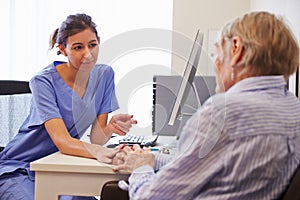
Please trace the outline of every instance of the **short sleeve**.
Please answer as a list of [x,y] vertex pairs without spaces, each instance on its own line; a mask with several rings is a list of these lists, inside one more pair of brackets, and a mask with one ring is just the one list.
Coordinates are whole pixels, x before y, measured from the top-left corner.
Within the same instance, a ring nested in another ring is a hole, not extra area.
[[56,96],[55,91],[51,82],[52,80],[44,76],[36,76],[31,79],[30,83],[30,87],[32,94],[33,98],[32,105],[32,110],[33,114],[31,116],[31,122],[35,125],[39,125],[52,118],[62,118],[57,105]]

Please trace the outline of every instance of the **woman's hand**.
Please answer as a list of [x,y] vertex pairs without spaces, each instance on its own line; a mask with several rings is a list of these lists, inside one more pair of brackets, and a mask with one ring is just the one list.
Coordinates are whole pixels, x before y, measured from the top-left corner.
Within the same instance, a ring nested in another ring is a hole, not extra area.
[[149,166],[154,167],[154,160],[155,158],[153,153],[147,148],[141,149],[139,145],[135,145],[131,148],[132,147],[118,147],[115,149],[122,149],[124,150],[118,153],[117,153],[112,163],[116,165],[113,170],[116,171],[124,170],[130,172],[131,174],[131,172],[139,167],[146,165],[151,165]]
[[121,149],[115,148],[114,149],[108,148],[98,145],[96,145],[90,152],[98,161],[103,163],[112,164],[113,162],[114,157],[121,151]]
[[110,119],[108,126],[110,128],[111,132],[115,133],[119,135],[126,135],[129,131],[132,126],[132,124],[137,124],[137,121],[133,119],[133,115],[123,114],[119,114],[114,116]]

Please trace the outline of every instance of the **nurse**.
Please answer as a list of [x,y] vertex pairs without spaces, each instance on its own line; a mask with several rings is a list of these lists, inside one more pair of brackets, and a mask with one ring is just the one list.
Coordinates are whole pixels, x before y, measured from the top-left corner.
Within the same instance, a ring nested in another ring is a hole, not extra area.
[[[69,15],[59,28],[55,30],[51,38],[50,45],[50,49],[54,48],[57,44],[59,50],[57,54],[63,54],[69,60],[66,62],[59,62],[55,61],[36,74],[30,81],[30,88],[32,92],[32,100],[30,109],[30,113],[20,128],[18,134],[14,137],[0,154],[0,200],[20,200],[34,200],[34,172],[30,171],[29,166],[30,162],[58,151],[64,154],[96,159],[101,162],[107,163],[111,163],[113,158],[119,149],[111,149],[100,146],[107,142],[113,133],[124,135],[128,132],[132,125],[137,123],[131,115],[123,114],[113,116],[108,123],[108,113],[112,112],[119,108],[115,94],[114,73],[110,66],[102,64],[96,64],[98,57],[100,39],[96,29],[96,24],[92,21],[91,17],[85,14],[77,14],[75,15]],[[86,143],[80,140],[83,135],[91,125],[90,137],[91,143]],[[73,197],[61,196],[60,199],[94,199],[94,197]]]

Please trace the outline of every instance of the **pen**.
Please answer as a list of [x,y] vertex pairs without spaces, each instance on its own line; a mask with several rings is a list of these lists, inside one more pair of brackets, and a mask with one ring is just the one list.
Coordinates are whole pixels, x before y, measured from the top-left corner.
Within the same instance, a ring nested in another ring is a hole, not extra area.
[[156,147],[150,147],[150,150],[155,152],[160,150],[160,148]]

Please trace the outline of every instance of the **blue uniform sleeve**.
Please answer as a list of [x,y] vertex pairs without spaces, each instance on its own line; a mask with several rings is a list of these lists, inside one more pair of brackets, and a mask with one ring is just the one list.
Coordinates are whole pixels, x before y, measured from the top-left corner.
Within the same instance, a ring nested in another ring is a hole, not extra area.
[[31,79],[30,84],[30,88],[32,93],[33,99],[32,104],[32,110],[33,114],[31,115],[31,119],[32,125],[38,125],[42,124],[48,120],[54,118],[62,118],[57,104],[55,91],[53,88],[53,84],[51,84],[51,80],[48,79],[42,76],[36,76]]

